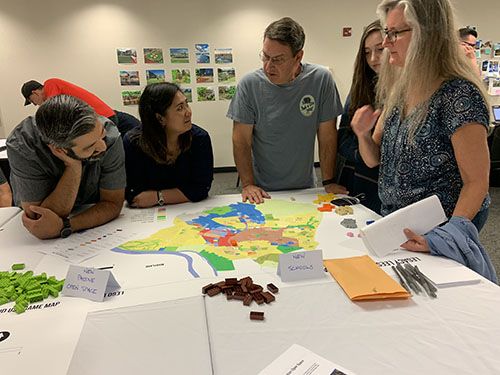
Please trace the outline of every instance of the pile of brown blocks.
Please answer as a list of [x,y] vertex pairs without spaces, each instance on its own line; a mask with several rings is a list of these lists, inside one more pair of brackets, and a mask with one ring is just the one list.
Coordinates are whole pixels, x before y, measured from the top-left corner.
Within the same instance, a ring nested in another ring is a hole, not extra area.
[[[247,276],[239,280],[236,278],[227,278],[223,281],[214,284],[210,283],[202,288],[202,293],[212,297],[221,293],[226,295],[227,300],[231,300],[233,299],[242,301],[245,306],[250,306],[253,301],[260,305],[264,303],[268,304],[275,301],[275,297],[270,291],[276,294],[279,290],[275,285],[271,283],[266,286],[269,291],[264,291],[263,287],[258,284],[254,284],[251,277]],[[255,320],[264,320],[264,313],[256,312],[251,312],[250,319]]]

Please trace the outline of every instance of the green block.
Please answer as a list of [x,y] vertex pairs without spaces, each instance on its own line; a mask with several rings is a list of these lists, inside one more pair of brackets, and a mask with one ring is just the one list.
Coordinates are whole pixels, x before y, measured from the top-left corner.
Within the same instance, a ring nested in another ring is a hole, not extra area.
[[48,286],[48,290],[50,295],[55,298],[58,297],[58,290],[52,286]]
[[18,304],[17,303],[14,307],[15,312],[18,314],[24,313],[25,311],[25,307],[21,306],[23,305]]
[[19,263],[21,264],[13,264],[11,268],[13,269],[11,270],[23,270],[25,268],[25,264],[23,263]]

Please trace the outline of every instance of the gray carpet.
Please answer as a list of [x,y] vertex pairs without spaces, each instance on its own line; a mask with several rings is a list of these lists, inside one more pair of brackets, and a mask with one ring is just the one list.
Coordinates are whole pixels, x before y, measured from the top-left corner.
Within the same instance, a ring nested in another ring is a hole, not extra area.
[[[487,251],[496,270],[498,275],[500,276],[500,229],[498,224],[500,221],[500,187],[491,187],[490,192],[492,203],[490,210],[488,219],[480,234],[480,240],[482,244]],[[237,179],[237,173],[233,172],[228,172],[224,173],[215,173],[214,181],[209,195],[236,194],[241,192],[240,188],[236,187]]]

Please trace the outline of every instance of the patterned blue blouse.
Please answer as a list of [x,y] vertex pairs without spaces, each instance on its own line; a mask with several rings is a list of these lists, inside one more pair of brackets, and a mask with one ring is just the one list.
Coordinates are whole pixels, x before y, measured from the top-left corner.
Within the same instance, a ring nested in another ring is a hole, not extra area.
[[[451,217],[463,185],[450,137],[462,126],[468,123],[476,122],[489,127],[489,113],[483,98],[475,85],[462,79],[453,79],[444,82],[436,92],[431,96],[426,119],[417,129],[413,142],[408,142],[408,124],[413,112],[401,122],[398,109],[394,109],[385,122],[382,136],[379,187],[379,193],[382,203],[381,212],[383,216],[434,194],[439,197],[447,217]],[[482,204],[481,210],[488,208],[491,200],[488,194]]]

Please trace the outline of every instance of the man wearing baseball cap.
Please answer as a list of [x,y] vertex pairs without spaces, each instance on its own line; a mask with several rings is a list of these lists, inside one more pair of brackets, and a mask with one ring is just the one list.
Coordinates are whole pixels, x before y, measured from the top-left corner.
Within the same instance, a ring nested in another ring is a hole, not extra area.
[[118,120],[114,110],[95,95],[80,87],[71,83],[60,79],[53,78],[44,82],[43,86],[39,81],[31,80],[23,84],[21,91],[25,99],[24,106],[31,104],[35,105],[40,105],[50,97],[58,95],[68,95],[76,97],[82,100],[91,106],[97,114],[108,118],[118,126]]

